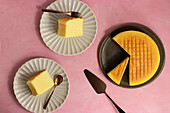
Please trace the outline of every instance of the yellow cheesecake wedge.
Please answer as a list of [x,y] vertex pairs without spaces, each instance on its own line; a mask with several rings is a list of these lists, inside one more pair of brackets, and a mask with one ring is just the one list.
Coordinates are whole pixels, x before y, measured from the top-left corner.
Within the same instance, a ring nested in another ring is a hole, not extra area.
[[53,86],[54,86],[54,83],[49,74],[47,70],[45,70],[35,76],[29,79],[26,84],[28,85],[33,95],[35,96],[39,95],[43,93],[49,89]]
[[59,19],[58,22],[58,36],[65,37],[71,37],[82,36],[83,34],[83,18],[61,18],[63,19]]
[[113,37],[113,38],[130,56],[129,78],[129,82],[130,86],[133,86],[138,85],[144,83],[150,79],[156,72],[159,66],[160,60],[160,55],[159,50],[156,44],[151,37],[144,33],[138,31],[134,31],[130,30],[132,31],[125,31],[120,33]]
[[124,61],[121,62],[121,63],[108,73],[108,75],[113,81],[119,85],[121,81],[126,68],[129,60],[128,56]]

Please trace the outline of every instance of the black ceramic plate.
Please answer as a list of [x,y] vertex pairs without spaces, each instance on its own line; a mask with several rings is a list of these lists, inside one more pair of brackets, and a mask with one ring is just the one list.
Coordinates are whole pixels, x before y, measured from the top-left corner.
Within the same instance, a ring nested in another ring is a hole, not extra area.
[[[114,36],[121,32],[130,30],[134,30],[142,32],[148,35],[154,40],[158,47],[160,54],[160,63],[158,68],[156,72],[152,78],[144,83],[139,85],[134,86],[130,86],[129,83],[129,69],[127,65],[127,67],[124,74],[119,86],[127,88],[135,88],[143,86],[148,84],[152,82],[161,72],[164,66],[165,58],[165,53],[163,45],[160,39],[159,38],[152,30],[145,26],[138,24],[129,24],[122,26],[116,29],[107,36],[103,42],[100,48],[99,55],[99,64],[101,69],[103,73],[107,78],[108,79],[113,83],[117,85],[117,84],[108,77],[107,73],[127,57],[129,57],[127,53],[114,41],[112,39]],[[111,65],[112,63],[112,67]]]

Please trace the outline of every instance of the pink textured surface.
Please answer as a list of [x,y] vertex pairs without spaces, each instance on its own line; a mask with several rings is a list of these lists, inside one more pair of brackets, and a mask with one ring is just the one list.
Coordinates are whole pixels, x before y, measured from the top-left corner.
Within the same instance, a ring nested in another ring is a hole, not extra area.
[[[0,24],[0,70],[0,113],[28,113],[18,102],[15,97],[13,91],[13,79],[17,70],[23,63],[32,58],[39,57],[46,57],[56,61],[64,68],[68,75],[70,82],[70,92],[68,98],[63,106],[53,113],[116,113],[116,110],[104,94],[97,95],[92,88],[83,74],[83,69],[88,68],[107,83],[107,91],[111,98],[128,113],[161,113],[170,112],[170,87],[169,83],[170,77],[169,75],[170,71],[167,67],[170,67],[170,29],[170,0],[107,0],[82,0],[89,5],[96,15],[98,23],[98,32],[95,41],[89,49],[81,54],[74,56],[63,56],[55,53],[47,48],[40,37],[39,28],[39,22],[42,14],[40,9],[48,6],[53,0],[0,0],[0,17],[1,15]],[[127,89],[116,86],[107,80],[100,70],[97,57],[97,53],[99,45],[106,35],[116,27],[129,22],[136,22],[147,26],[157,33],[164,45],[166,53],[166,61],[164,69],[160,75],[155,81],[148,85],[137,89]]]

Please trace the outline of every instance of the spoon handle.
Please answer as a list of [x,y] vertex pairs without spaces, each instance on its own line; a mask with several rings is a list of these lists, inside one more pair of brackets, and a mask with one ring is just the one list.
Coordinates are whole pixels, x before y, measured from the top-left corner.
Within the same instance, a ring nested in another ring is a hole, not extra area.
[[46,103],[43,108],[44,109],[46,109],[50,101],[53,94],[56,87],[57,86],[55,86],[48,99]]
[[125,113],[125,111],[124,111],[113,101],[105,91],[105,95],[109,98],[110,101],[111,99],[111,101],[115,106],[119,112],[120,113]]

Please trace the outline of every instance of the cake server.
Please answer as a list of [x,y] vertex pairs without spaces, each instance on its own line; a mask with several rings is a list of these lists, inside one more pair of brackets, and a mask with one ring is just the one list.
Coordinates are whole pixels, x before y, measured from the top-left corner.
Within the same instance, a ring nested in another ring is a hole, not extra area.
[[97,94],[101,94],[104,93],[115,106],[119,112],[120,113],[126,113],[112,100],[106,92],[106,87],[107,87],[105,83],[99,78],[89,71],[90,70],[85,69],[84,72],[86,76],[92,87],[93,87]]

